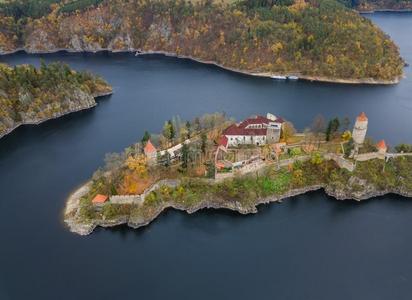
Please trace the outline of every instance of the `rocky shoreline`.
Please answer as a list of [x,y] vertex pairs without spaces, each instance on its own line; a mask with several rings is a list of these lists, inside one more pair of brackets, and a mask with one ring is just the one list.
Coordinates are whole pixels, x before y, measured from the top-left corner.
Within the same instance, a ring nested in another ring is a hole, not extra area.
[[251,76],[268,78],[272,78],[272,76],[282,76],[286,77],[293,76],[297,76],[301,80],[314,82],[329,83],[347,84],[364,85],[394,85],[399,83],[403,76],[397,78],[393,80],[377,80],[372,78],[356,79],[332,78],[325,77],[319,76],[310,76],[293,73],[284,74],[280,73],[262,73],[242,70],[234,68],[227,67],[217,63],[213,61],[206,61],[194,58],[195,57],[189,56],[179,55],[175,53],[160,51],[148,51],[144,52],[137,50],[136,52],[136,56],[143,55],[162,55],[170,57],[180,58],[187,59],[200,63],[208,65],[212,65],[228,71],[245,75]]
[[189,208],[173,203],[163,203],[147,218],[140,217],[136,218],[129,216],[119,216],[115,219],[107,220],[96,219],[88,223],[80,223],[76,218],[76,214],[79,208],[80,198],[89,192],[90,181],[75,191],[67,200],[64,215],[64,221],[72,232],[81,235],[88,235],[94,231],[97,227],[112,227],[125,224],[134,229],[137,229],[148,225],[153,221],[164,211],[170,208],[186,212],[192,214],[203,209],[224,209],[233,211],[244,215],[249,214],[254,214],[258,212],[257,207],[263,204],[269,204],[273,202],[281,202],[286,199],[292,197],[323,189],[326,194],[338,200],[350,200],[363,201],[372,198],[383,196],[389,194],[394,194],[405,197],[412,198],[412,192],[400,190],[366,190],[358,192],[350,192],[342,190],[336,190],[324,185],[316,185],[290,190],[281,195],[276,195],[264,198],[257,199],[253,206],[249,207],[242,206],[239,202],[231,201],[211,201],[208,199],[201,200],[198,205]]
[[269,78],[273,76],[297,76],[301,80],[313,82],[345,84],[364,85],[393,85],[398,84],[404,75],[398,77],[392,80],[378,80],[371,78],[356,79],[340,78],[331,78],[320,76],[311,76],[292,73],[285,74],[279,73],[263,73],[243,70],[227,67],[213,61],[206,61],[192,57],[192,56],[179,55],[175,53],[163,51],[142,51],[138,49],[130,48],[123,50],[118,50],[107,48],[101,48],[93,50],[77,49],[66,49],[60,48],[51,50],[43,51],[24,48],[19,48],[12,51],[4,51],[0,50],[0,55],[11,55],[20,52],[24,52],[28,54],[51,54],[60,52],[75,53],[97,53],[101,52],[118,53],[135,53],[136,56],[145,55],[161,55],[178,58],[186,59],[203,64],[216,66],[217,67],[232,72],[249,76]]
[[[60,112],[50,117],[45,119],[33,120],[22,122],[17,123],[15,126],[5,131],[4,133],[0,134],[0,139],[11,133],[15,130],[21,126],[28,125],[39,125],[45,122],[59,118],[72,113],[78,112],[92,108],[98,105],[96,101],[93,102],[95,103],[87,103],[83,106],[77,107],[74,109]],[[92,95],[95,100],[101,97],[109,96],[109,95],[113,94],[113,90],[109,92],[104,92]]]
[[383,13],[411,13],[412,11],[412,9],[374,9],[372,10],[359,10],[358,12],[361,14],[366,14]]

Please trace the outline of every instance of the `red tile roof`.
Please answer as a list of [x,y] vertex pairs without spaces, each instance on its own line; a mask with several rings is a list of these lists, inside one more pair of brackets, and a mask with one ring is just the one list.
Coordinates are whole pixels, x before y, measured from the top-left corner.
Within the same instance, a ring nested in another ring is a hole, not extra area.
[[148,140],[144,148],[144,153],[147,154],[153,153],[157,151],[153,144],[152,144],[150,140]]
[[221,169],[222,169],[226,166],[221,162],[217,162],[216,164],[216,168]]
[[379,149],[386,150],[387,148],[386,142],[383,140],[382,140],[378,142],[377,147]]
[[247,129],[240,125],[239,126],[235,124],[226,129],[223,133],[225,134],[223,135],[240,135],[249,136],[262,135],[266,135],[267,130],[266,128],[256,129]]
[[225,147],[226,148],[228,144],[228,138],[226,136],[222,135],[219,139],[218,141],[218,145],[221,146]]
[[363,111],[357,118],[358,121],[368,121],[368,119],[365,113]]
[[108,200],[108,196],[107,195],[97,194],[92,201],[93,204],[103,203],[107,201]]
[[254,136],[258,135],[262,136],[267,134],[267,128],[245,128],[249,125],[265,124],[267,125],[271,122],[282,123],[285,121],[281,118],[277,118],[275,122],[265,117],[261,116],[255,116],[257,117],[252,117],[245,120],[239,124],[234,124],[227,128],[223,133],[225,135],[235,135]]

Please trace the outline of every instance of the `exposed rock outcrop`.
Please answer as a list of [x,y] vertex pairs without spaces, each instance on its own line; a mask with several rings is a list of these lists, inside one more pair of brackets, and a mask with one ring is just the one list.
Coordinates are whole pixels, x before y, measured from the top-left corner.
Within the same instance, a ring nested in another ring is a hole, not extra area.
[[[4,137],[20,126],[25,125],[38,125],[49,120],[56,119],[65,115],[76,112],[84,110],[89,109],[97,105],[95,98],[109,95],[113,92],[105,91],[107,92],[97,93],[93,95],[86,93],[79,89],[72,90],[72,94],[65,99],[64,104],[65,108],[60,111],[53,112],[51,115],[45,118],[41,117],[34,113],[20,113],[21,121],[17,122],[10,118],[4,118],[0,120],[4,124],[8,125],[8,129],[0,133],[0,138]],[[54,106],[49,105],[44,108],[45,111],[52,111]]]

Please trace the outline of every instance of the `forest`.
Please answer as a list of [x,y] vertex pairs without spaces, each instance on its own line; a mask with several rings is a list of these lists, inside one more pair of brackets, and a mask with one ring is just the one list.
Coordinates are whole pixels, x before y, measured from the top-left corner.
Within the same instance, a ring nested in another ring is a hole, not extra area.
[[60,63],[45,64],[43,61],[39,69],[31,65],[21,65],[13,67],[0,64],[0,137],[19,124],[37,122],[74,110],[77,106],[94,104],[93,96],[108,92],[112,89],[103,79],[87,72],[77,72],[70,69],[67,65]]
[[73,12],[77,10],[82,10],[92,6],[94,6],[102,2],[104,0],[68,0],[64,1],[60,0],[12,0],[10,1],[0,2],[0,13],[6,16],[13,17],[16,19],[23,19],[28,18],[35,19],[40,18],[47,15],[53,11],[53,7],[59,7],[59,12],[64,13],[69,13]]
[[27,18],[23,21],[16,16],[3,13],[0,19],[0,53],[22,48],[32,51],[52,51],[63,48],[77,51],[120,50],[161,51],[194,58],[203,61],[212,61],[227,68],[253,73],[272,74],[288,74],[336,79],[369,79],[395,82],[402,76],[404,63],[400,56],[398,47],[378,28],[372,22],[334,0],[248,0],[228,3],[224,2],[203,1],[195,2],[161,0],[95,1],[77,1],[50,4],[51,12],[37,19]]
[[359,11],[363,11],[386,10],[412,10],[412,0],[337,0],[342,3],[346,6],[355,9]]

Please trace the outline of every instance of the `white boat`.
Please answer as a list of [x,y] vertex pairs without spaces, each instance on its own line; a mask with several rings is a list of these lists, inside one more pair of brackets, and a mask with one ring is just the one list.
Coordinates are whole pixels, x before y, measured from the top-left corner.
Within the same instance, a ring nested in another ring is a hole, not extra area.
[[286,77],[290,80],[298,80],[299,78],[299,77],[291,75],[291,76]]
[[274,75],[270,77],[273,79],[280,80],[285,80],[288,78],[286,76]]

